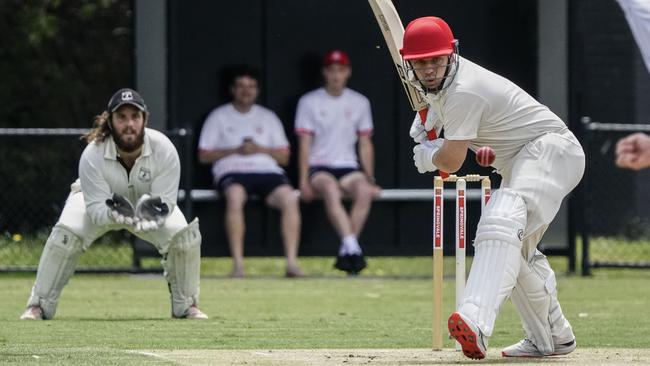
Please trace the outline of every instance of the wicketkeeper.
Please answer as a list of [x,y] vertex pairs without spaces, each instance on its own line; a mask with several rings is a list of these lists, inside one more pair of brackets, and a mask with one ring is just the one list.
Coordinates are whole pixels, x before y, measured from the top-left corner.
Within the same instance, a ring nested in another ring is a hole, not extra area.
[[109,99],[107,111],[95,117],[95,128],[83,137],[88,143],[79,161],[79,179],[71,185],[71,190],[63,210],[46,243],[40,260],[35,283],[21,319],[50,319],[54,317],[61,292],[74,272],[78,258],[94,241],[108,231],[124,229],[153,244],[163,257],[162,264],[171,295],[172,316],[176,318],[206,319],[207,315],[198,309],[201,236],[197,218],[189,224],[176,204],[180,174],[180,164],[177,151],[169,139],[158,131],[147,128],[148,111],[143,99],[134,89],[120,89]]
[[[423,17],[413,21],[406,28],[401,52],[406,72],[412,84],[424,94],[429,110],[423,122],[417,114],[411,129],[411,135],[417,143],[413,151],[415,165],[420,173],[437,171],[456,172],[464,162],[468,149],[475,151],[483,146],[491,146],[497,154],[493,165],[502,177],[501,187],[492,196],[479,222],[475,242],[475,255],[462,302],[448,320],[449,333],[461,344],[466,356],[477,359],[485,358],[487,339],[492,333],[501,304],[510,297],[521,318],[526,335],[526,339],[503,350],[503,356],[536,357],[571,353],[577,345],[569,321],[564,317],[557,296],[555,275],[547,259],[536,247],[547,228],[559,210],[561,201],[579,182],[584,172],[585,158],[582,146],[560,118],[512,82],[458,55],[458,44],[446,22],[436,17]],[[429,141],[433,134],[440,136],[444,130],[444,137]]]

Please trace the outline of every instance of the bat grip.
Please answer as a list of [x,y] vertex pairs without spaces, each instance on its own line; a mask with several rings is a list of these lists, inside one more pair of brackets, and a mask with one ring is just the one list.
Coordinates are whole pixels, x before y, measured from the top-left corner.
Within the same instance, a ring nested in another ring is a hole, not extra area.
[[[424,108],[424,109],[418,111],[422,125],[425,125],[428,112],[428,108]],[[438,137],[436,133],[435,129],[430,129],[432,130],[427,131],[427,139],[431,141],[437,139]],[[439,175],[443,178],[447,178],[450,174],[439,169]]]

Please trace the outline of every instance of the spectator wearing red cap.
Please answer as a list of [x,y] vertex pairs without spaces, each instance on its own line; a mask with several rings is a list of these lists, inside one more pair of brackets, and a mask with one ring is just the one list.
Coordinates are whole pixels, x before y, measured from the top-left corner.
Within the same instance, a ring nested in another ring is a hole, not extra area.
[[[351,74],[351,64],[348,55],[340,50],[332,50],[324,57],[322,71],[324,86],[307,93],[300,98],[296,112],[295,129],[299,142],[298,170],[301,198],[308,203],[315,197],[323,198],[328,217],[342,240],[334,267],[355,276],[367,266],[358,238],[363,228],[369,212],[373,197],[381,190],[375,185],[374,174],[374,148],[371,138],[373,130],[373,124],[369,100],[361,94],[346,87]],[[352,200],[350,211],[346,210],[341,200],[344,194]]]

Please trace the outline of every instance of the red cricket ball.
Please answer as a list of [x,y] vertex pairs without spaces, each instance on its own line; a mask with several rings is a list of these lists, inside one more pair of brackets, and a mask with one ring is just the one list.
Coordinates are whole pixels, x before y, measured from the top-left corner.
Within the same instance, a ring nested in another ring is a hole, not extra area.
[[496,157],[494,149],[488,146],[483,146],[476,151],[476,160],[479,165],[485,167],[489,167],[494,161]]

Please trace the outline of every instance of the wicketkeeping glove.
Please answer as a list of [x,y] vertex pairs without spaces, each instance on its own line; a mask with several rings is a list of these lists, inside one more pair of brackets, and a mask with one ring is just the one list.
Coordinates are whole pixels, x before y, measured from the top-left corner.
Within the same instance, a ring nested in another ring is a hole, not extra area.
[[135,226],[135,231],[149,231],[158,229],[164,222],[169,213],[169,208],[167,204],[163,203],[161,197],[153,197],[144,193],[138,201],[135,211],[135,215],[137,219]]
[[135,211],[131,203],[124,197],[114,192],[112,198],[106,200],[105,203],[109,207],[110,211],[109,213],[111,217],[116,223],[121,224],[133,225],[136,221],[135,216]]
[[432,159],[434,155],[441,147],[445,139],[439,138],[431,141],[425,141],[420,144],[416,145],[413,149],[414,157],[413,155],[414,164],[417,168],[419,173],[423,174],[423,173],[436,171],[438,169],[433,163]]

